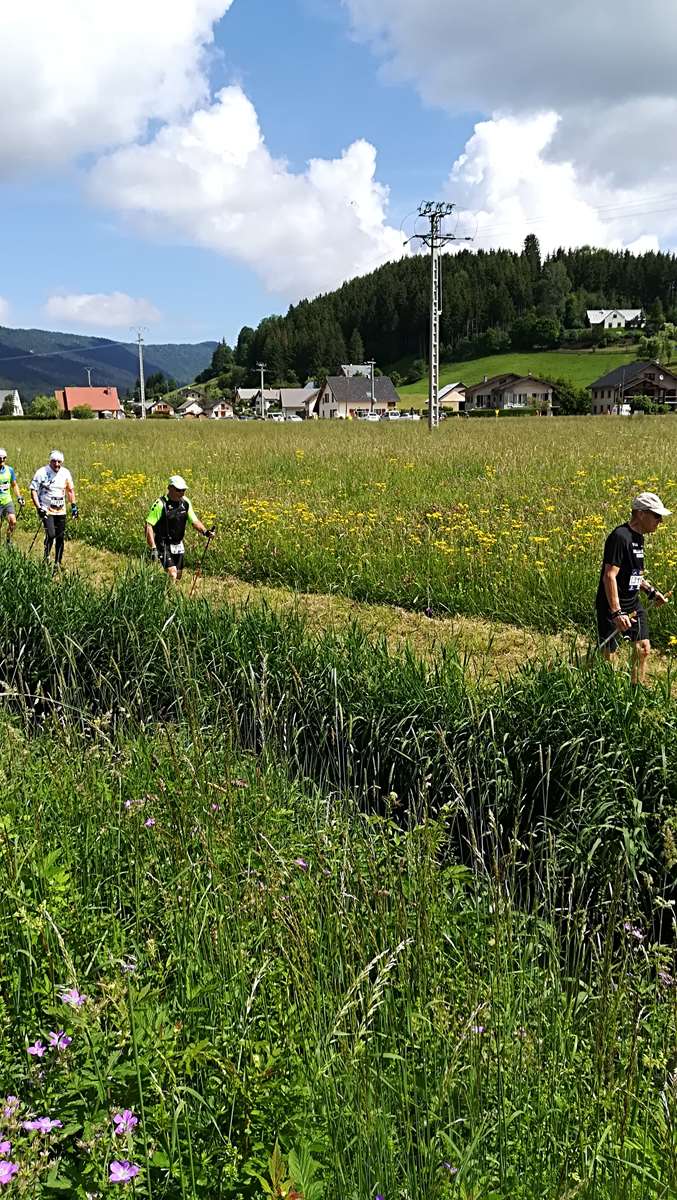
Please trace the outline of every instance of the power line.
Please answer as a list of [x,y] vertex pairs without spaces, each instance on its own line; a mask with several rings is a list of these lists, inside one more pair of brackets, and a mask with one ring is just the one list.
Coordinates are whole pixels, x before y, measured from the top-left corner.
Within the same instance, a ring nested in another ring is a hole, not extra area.
[[133,352],[134,343],[130,343],[122,341],[108,341],[105,345],[90,347],[75,347],[71,349],[67,349],[41,352],[36,352],[30,351],[24,354],[14,355],[4,358],[0,358],[0,368],[4,363],[12,362],[24,359],[38,359],[47,357],[68,356],[80,353],[94,353],[98,351],[108,350],[114,347],[124,346]]

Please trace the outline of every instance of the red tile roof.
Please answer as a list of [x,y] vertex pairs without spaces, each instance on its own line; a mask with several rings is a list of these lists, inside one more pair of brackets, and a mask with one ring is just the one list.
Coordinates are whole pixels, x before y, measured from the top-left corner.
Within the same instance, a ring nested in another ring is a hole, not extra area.
[[68,387],[54,392],[61,411],[71,412],[75,407],[87,407],[96,412],[107,411],[117,412],[122,410],[116,387]]

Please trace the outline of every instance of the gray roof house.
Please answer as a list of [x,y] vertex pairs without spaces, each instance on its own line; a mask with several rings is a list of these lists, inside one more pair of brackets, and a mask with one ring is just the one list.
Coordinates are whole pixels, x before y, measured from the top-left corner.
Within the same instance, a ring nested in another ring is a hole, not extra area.
[[[319,418],[331,418],[350,419],[359,411],[369,411],[371,407],[371,380],[358,375],[353,377],[339,376],[328,376],[319,393],[317,404]],[[373,411],[379,413],[396,410],[400,399],[390,377],[380,376],[374,379],[374,400]]]
[[0,390],[0,412],[6,400],[11,399],[13,403],[13,410],[11,415],[15,417],[23,417],[24,411],[18,390],[13,389],[7,390]]
[[286,414],[294,414],[305,418],[313,415],[319,389],[312,387],[302,388],[282,388],[280,391],[282,411]]
[[593,414],[604,414],[613,412],[619,405],[630,403],[635,396],[646,395],[656,403],[668,405],[671,410],[677,410],[677,375],[654,361],[641,361],[641,360],[618,367],[602,376],[589,385],[592,397],[591,410]]

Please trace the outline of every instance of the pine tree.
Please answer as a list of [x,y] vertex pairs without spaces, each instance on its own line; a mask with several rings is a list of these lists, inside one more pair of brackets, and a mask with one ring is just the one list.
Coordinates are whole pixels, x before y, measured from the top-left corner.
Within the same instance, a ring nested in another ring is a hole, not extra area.
[[364,344],[359,330],[356,327],[352,332],[348,347],[348,356],[351,363],[356,364],[364,363],[365,359],[365,353]]

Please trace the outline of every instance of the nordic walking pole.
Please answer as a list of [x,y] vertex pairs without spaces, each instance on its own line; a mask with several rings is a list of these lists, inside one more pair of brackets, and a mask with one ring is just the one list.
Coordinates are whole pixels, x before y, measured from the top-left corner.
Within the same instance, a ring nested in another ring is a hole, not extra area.
[[40,532],[41,528],[45,529],[41,522],[37,528],[28,551],[28,556],[30,556],[34,545]]
[[[598,652],[602,650],[616,637],[623,639],[623,633],[616,630],[609,636],[597,645]],[[674,591],[674,587],[664,594],[666,600],[669,600]],[[629,615],[632,622],[638,620],[634,613]],[[647,602],[651,607],[655,607],[655,603],[652,599]]]
[[207,533],[205,549],[194,575],[188,598],[191,599],[193,596],[202,573],[203,566],[209,549],[210,543],[214,534],[215,530],[211,530]]

